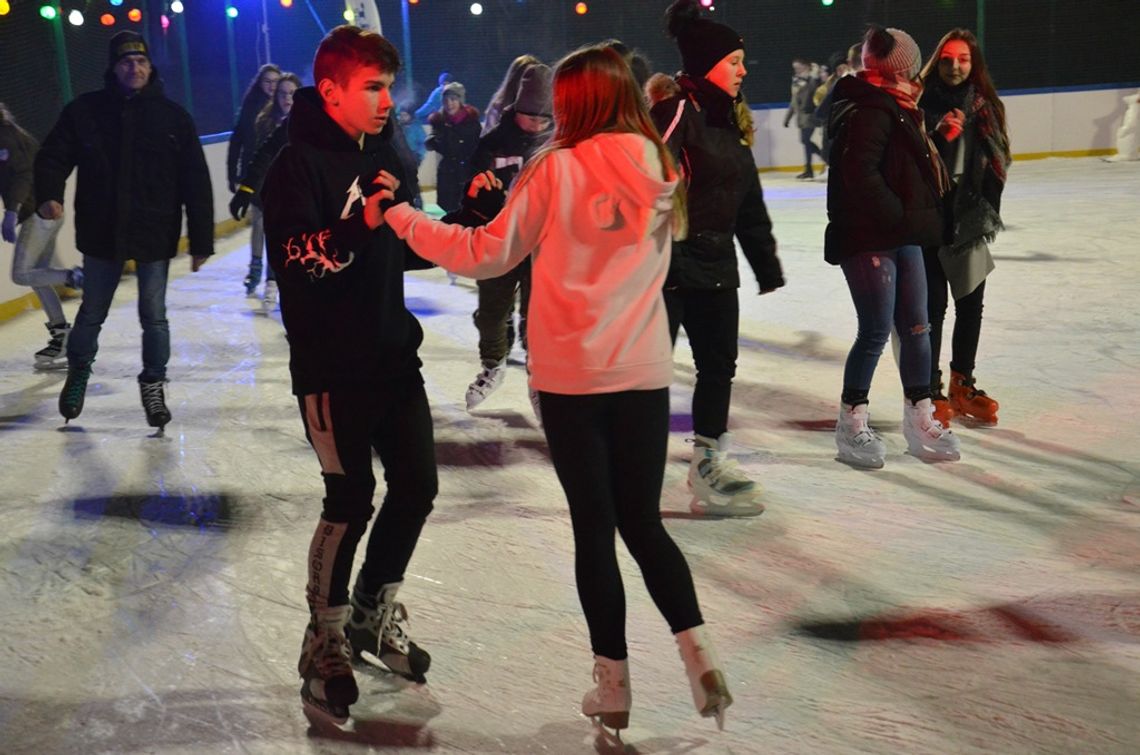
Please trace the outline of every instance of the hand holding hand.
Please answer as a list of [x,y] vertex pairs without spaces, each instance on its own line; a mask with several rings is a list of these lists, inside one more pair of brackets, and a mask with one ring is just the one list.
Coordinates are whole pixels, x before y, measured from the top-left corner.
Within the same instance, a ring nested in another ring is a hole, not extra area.
[[948,141],[953,141],[960,136],[963,130],[965,118],[964,112],[960,109],[955,108],[945,114],[936,126],[936,130]]
[[490,190],[501,190],[503,187],[503,183],[495,174],[493,170],[485,170],[472,178],[468,188],[467,195],[470,198],[476,198],[481,191]]
[[374,230],[383,224],[383,212],[394,203],[394,195],[401,183],[394,175],[382,169],[376,176],[373,181],[365,190],[364,218],[367,226]]
[[41,218],[48,219],[57,219],[63,216],[63,207],[61,203],[54,200],[48,200],[40,205],[37,211]]
[[14,243],[16,239],[16,227],[18,216],[14,210],[5,210],[2,225],[0,225],[0,235],[2,235],[3,240],[10,243]]

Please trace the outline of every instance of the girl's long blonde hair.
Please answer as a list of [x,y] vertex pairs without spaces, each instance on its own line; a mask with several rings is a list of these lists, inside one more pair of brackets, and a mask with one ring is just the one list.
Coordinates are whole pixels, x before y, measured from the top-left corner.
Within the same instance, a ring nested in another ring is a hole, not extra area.
[[[571,147],[600,133],[633,133],[642,135],[654,143],[666,177],[670,180],[681,176],[676,163],[649,116],[643,96],[627,63],[616,51],[607,47],[587,46],[570,53],[557,63],[553,75],[553,108],[554,130],[550,140],[529,162],[519,179],[520,183],[528,178],[537,164],[553,151]],[[673,236],[683,240],[687,231],[687,206],[683,180],[678,182],[673,197]]]

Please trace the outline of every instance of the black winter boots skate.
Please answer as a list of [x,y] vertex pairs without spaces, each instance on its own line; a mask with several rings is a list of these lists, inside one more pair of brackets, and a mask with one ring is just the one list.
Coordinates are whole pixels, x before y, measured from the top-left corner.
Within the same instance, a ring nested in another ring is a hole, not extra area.
[[171,420],[171,414],[166,405],[164,391],[164,381],[159,380],[152,382],[139,382],[141,401],[145,412],[148,425],[162,430]]

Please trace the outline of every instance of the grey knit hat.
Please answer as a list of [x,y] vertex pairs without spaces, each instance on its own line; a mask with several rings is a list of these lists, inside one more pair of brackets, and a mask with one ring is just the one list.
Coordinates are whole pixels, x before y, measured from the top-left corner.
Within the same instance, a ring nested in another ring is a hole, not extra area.
[[914,80],[921,70],[921,55],[919,47],[913,38],[906,32],[895,28],[886,28],[883,32],[893,38],[893,45],[882,43],[881,34],[879,39],[868,38],[862,47],[861,58],[864,69],[874,70],[886,76],[905,81]]
[[532,65],[525,70],[521,78],[517,95],[513,105],[514,112],[525,115],[550,117],[552,113],[552,70],[549,66],[540,63]]
[[452,96],[458,98],[461,104],[465,104],[466,91],[464,85],[458,82],[453,81],[444,85],[442,92],[442,97]]

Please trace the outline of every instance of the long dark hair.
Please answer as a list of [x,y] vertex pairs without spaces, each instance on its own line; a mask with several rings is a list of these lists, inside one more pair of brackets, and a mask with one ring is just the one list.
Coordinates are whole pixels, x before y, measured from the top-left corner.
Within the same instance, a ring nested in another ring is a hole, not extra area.
[[[276,90],[274,95],[262,108],[255,121],[255,130],[259,142],[268,136],[286,115],[278,104],[278,97]],[[301,79],[296,74],[289,72],[283,72],[278,82],[278,87],[285,83],[293,83],[298,90],[302,85]]]
[[268,63],[260,66],[256,75],[252,78],[242,98],[242,102],[243,106],[250,101],[252,95],[263,95],[260,89],[260,80],[265,73],[270,72],[281,74],[281,69],[276,64]]
[[975,36],[970,30],[963,28],[955,28],[945,34],[920,72],[919,76],[924,86],[931,75],[938,77],[937,69],[943,47],[951,40],[962,40],[969,46],[971,57],[971,71],[967,81],[986,101],[992,109],[1002,136],[1008,145],[1009,139],[1004,105],[998,96],[988,70],[984,55]]

